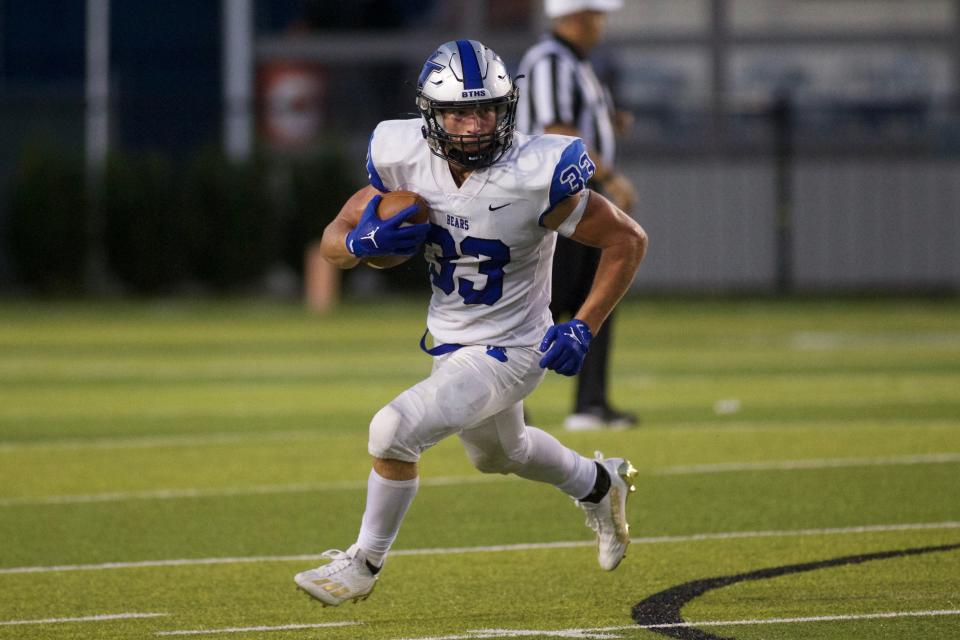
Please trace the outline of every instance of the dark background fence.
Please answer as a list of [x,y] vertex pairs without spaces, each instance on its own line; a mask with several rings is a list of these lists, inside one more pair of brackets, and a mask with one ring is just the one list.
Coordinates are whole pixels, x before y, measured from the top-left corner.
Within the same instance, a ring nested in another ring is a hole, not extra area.
[[[109,98],[101,105],[87,98],[84,59],[89,31],[83,2],[0,3],[0,292],[119,292],[140,294],[279,290],[295,296],[303,268],[303,250],[365,176],[362,163],[368,134],[378,120],[412,114],[412,87],[420,62],[439,41],[464,36],[483,38],[512,65],[546,25],[534,0],[505,2],[226,0],[216,3],[113,2],[109,4]],[[884,292],[955,293],[960,290],[960,161],[960,0],[884,2],[834,3],[738,0],[628,1],[597,56],[597,65],[613,84],[619,104],[635,116],[634,130],[620,139],[620,165],[638,188],[640,202],[634,214],[649,230],[654,242],[635,289],[668,292]],[[253,12],[251,94],[247,99],[225,98],[223,21],[244,5]],[[89,118],[99,108],[110,123],[109,161],[92,169],[84,140]],[[248,120],[256,141],[242,159],[220,152],[228,118]],[[415,262],[390,274],[356,273],[350,285],[358,291],[419,280]],[[99,268],[109,278],[90,278]]]

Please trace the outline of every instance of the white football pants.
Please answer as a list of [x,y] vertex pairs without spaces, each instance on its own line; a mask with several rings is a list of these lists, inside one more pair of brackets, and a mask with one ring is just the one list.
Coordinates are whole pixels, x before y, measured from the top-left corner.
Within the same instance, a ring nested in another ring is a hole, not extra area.
[[534,348],[508,348],[491,351],[482,346],[468,346],[435,358],[431,376],[403,392],[374,416],[370,426],[369,453],[375,457],[416,462],[424,451],[447,436],[458,434],[472,463],[481,471],[488,473],[513,473],[525,478],[553,484],[569,495],[578,498],[588,494],[592,488],[596,473],[592,462],[564,446],[549,434],[524,424],[522,400],[534,390],[546,373],[538,364],[542,354]]

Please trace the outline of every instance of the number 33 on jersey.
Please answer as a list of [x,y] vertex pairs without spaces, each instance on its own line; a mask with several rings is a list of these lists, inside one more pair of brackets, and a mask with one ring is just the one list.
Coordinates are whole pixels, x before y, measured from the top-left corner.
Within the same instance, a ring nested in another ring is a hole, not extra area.
[[[516,132],[513,146],[497,164],[473,172],[459,188],[454,181],[446,161],[432,154],[422,142],[421,119],[384,121],[375,129],[368,148],[367,169],[371,185],[382,191],[407,190],[416,192],[429,203],[431,228],[424,246],[432,289],[427,328],[438,343],[481,344],[509,347],[537,345],[552,322],[549,312],[550,281],[555,232],[543,226],[543,218],[561,201],[583,190],[596,169],[579,138],[554,135],[527,136]],[[559,231],[571,235],[579,218],[572,215]]]

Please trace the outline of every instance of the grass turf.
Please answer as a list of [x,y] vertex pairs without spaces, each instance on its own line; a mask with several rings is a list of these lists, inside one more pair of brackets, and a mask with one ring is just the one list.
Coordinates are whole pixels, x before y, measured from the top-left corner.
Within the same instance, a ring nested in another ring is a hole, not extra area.
[[[329,317],[314,317],[293,306],[241,302],[76,304],[4,303],[0,315],[0,638],[132,638],[163,631],[359,622],[354,626],[242,632],[244,638],[411,638],[467,634],[478,629],[556,630],[630,626],[630,606],[658,591],[692,580],[849,555],[960,542],[960,527],[949,524],[919,529],[688,539],[699,534],[960,522],[960,305],[952,301],[705,301],[627,302],[617,319],[612,377],[614,402],[641,413],[644,425],[633,431],[568,434],[559,429],[571,395],[570,381],[551,375],[527,402],[534,422],[587,455],[596,447],[612,455],[628,454],[643,473],[630,512],[633,535],[642,538],[616,573],[599,572],[580,513],[553,488],[472,471],[456,441],[446,441],[424,456],[422,488],[394,548],[401,550],[578,541],[586,546],[392,557],[375,594],[366,603],[325,610],[294,590],[291,576],[317,561],[286,558],[350,544],[359,525],[367,469],[365,426],[377,408],[428,373],[429,360],[415,348],[423,323],[422,306],[405,302],[345,306]],[[695,598],[681,610],[686,620],[746,620],[960,609],[960,550],[864,563],[730,585]],[[907,617],[702,628],[718,636],[744,638],[950,637],[960,626],[960,615]],[[11,573],[19,567],[275,555],[263,561]],[[3,623],[128,612],[165,614],[156,618],[16,625]],[[749,468],[748,464],[806,460],[811,468]],[[606,632],[614,637],[656,638],[654,631],[628,628]],[[728,463],[733,469],[690,467]]]

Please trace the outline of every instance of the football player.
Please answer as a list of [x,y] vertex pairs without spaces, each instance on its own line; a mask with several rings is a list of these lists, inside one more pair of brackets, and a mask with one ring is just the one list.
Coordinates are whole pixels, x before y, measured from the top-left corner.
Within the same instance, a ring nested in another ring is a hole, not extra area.
[[[421,118],[380,122],[370,138],[366,165],[369,185],[352,196],[322,234],[323,257],[341,268],[353,268],[365,258],[389,255],[412,255],[423,245],[433,289],[426,322],[434,346],[421,339],[421,347],[434,357],[432,375],[405,391],[375,414],[369,428],[369,453],[374,457],[359,537],[346,551],[326,551],[330,563],[295,575],[296,585],[329,606],[367,597],[374,588],[389,549],[418,488],[418,461],[422,453],[445,437],[457,434],[475,468],[486,473],[508,473],[553,485],[576,500],[597,536],[600,568],[616,569],[630,543],[625,505],[636,471],[625,458],[583,457],[542,430],[524,425],[522,403],[550,370],[570,377],[579,371],[592,338],[632,282],[648,243],[644,229],[604,197],[584,187],[596,168],[579,138],[556,135],[527,136],[514,131],[518,90],[498,55],[478,41],[460,40],[444,43],[426,60],[418,80],[416,102]],[[549,309],[551,265],[556,233],[603,251],[593,289],[573,320],[553,325]],[[383,221],[376,212],[380,194],[397,190],[415,191],[430,204],[429,224],[403,224],[417,210],[414,205]]]

